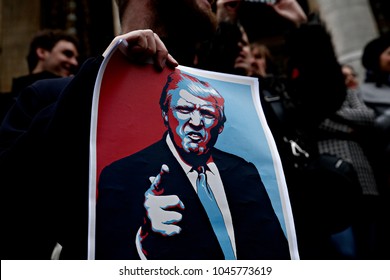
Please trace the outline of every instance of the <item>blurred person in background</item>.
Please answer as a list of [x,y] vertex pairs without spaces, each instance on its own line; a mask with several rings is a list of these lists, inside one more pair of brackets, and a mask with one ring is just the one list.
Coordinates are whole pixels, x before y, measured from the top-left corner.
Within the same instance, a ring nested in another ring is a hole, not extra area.
[[[340,65],[337,60],[330,35],[321,21],[315,15],[308,18],[296,0],[281,0],[271,4],[257,3],[259,8],[270,9],[290,23],[284,33],[286,66],[281,71],[274,68],[274,61],[263,48],[258,54],[252,47],[252,64],[239,74],[259,78],[260,98],[267,121],[276,142],[282,162],[290,195],[296,228],[300,255],[302,259],[328,259],[341,258],[333,250],[331,237],[336,228],[350,223],[349,217],[344,216],[345,205],[339,202],[343,196],[334,196],[334,189],[346,182],[339,174],[330,177],[328,171],[324,166],[308,168],[309,160],[305,160],[306,155],[313,159],[319,154],[316,139],[317,128],[322,121],[336,112],[342,104],[346,95],[344,80]],[[229,53],[220,50],[236,47],[241,37],[239,32],[226,32],[227,36],[221,36],[212,42],[208,57],[201,60],[207,62],[201,66],[209,70],[237,74],[234,64],[239,53],[239,48]],[[241,26],[239,11],[246,1],[220,0],[217,4],[217,15],[220,27],[226,24]],[[355,183],[348,181],[348,187]],[[268,26],[258,26],[258,28],[268,28]],[[216,61],[221,61],[221,63],[210,64]],[[258,65],[254,56],[258,57]]]
[[[3,99],[7,99],[6,105],[2,106],[0,116],[0,123],[11,106],[13,105],[21,90],[39,80],[52,78],[67,77],[75,74],[78,68],[79,46],[78,39],[74,36],[63,30],[57,29],[44,29],[36,33],[30,42],[28,55],[26,56],[28,67],[28,74],[13,79],[11,92],[6,94]],[[30,102],[27,100],[32,96],[27,96],[26,102]]]
[[366,76],[364,81],[360,86],[364,103],[375,111],[376,116],[375,125],[378,134],[376,137],[373,154],[382,190],[387,196],[390,194],[390,33],[386,33],[368,42],[363,49],[362,63],[366,71]]
[[347,64],[343,64],[342,67],[342,72],[345,78],[345,83],[347,88],[350,89],[356,89],[359,85],[359,81],[357,77],[357,74],[355,70],[352,66]]
[[367,105],[373,108],[377,115],[383,114],[390,106],[390,33],[387,33],[372,40],[366,44],[363,50],[362,63],[366,71],[366,76],[364,81],[361,86],[363,98]]
[[251,50],[254,57],[253,69],[253,73],[252,76],[262,77],[266,77],[268,75],[276,74],[276,70],[274,64],[272,55],[269,49],[266,44],[261,43],[260,41],[256,41],[256,42],[251,43]]
[[[240,9],[245,1],[241,0],[217,0],[215,7],[216,15],[218,26],[215,36],[209,41],[203,42],[198,49],[198,56],[195,65],[199,68],[233,74],[248,76],[256,76],[257,66],[252,52],[248,35],[240,20]],[[294,0],[282,0],[272,4],[266,4],[271,6],[278,15],[292,22],[293,26],[297,27],[302,23],[307,22],[307,17],[298,3]]]
[[78,39],[74,36],[65,31],[56,29],[56,30],[45,29],[38,32],[31,41],[27,58],[29,74],[18,78],[14,78],[12,86],[12,91],[15,97],[22,89],[36,81],[47,78],[67,77],[75,74],[78,68],[79,46]]
[[219,72],[247,76],[252,76],[254,72],[254,57],[251,51],[249,40],[244,28],[240,24],[229,22],[219,22],[217,30],[211,41],[204,42],[198,47],[196,60],[194,65],[198,68]]
[[239,0],[217,0],[215,6],[216,17],[218,25],[214,36],[209,40],[202,42],[197,49],[197,55],[195,63],[196,67],[213,71],[247,76],[251,76],[253,72],[252,67],[253,67],[254,59],[250,49],[250,44],[248,36],[244,28],[238,19],[238,11],[241,1]]
[[374,110],[366,106],[362,99],[358,81],[353,67],[346,65],[342,65],[342,71],[344,75],[347,95],[340,109],[321,123],[318,130],[318,146],[320,154],[328,154],[335,155],[348,162],[352,165],[357,177],[356,189],[350,193],[349,199],[344,204],[350,206],[347,208],[351,221],[349,227],[339,230],[332,235],[332,240],[341,258],[358,259],[376,257],[372,255],[368,255],[367,250],[372,249],[374,241],[378,240],[377,223],[379,196],[380,195],[376,177],[368,148],[368,143],[374,144],[371,137],[375,132],[374,124],[375,116]]
[[[361,62],[366,71],[365,81],[360,86],[364,103],[375,111],[375,118],[374,125],[376,129],[375,134],[370,135],[372,140],[369,144],[368,148],[370,148],[372,160],[377,177],[381,195],[382,204],[380,209],[381,213],[390,213],[390,117],[390,33],[388,32],[378,36],[370,41],[364,46],[362,58]],[[380,223],[381,229],[380,233],[381,241],[375,244],[376,253],[379,252],[388,258],[390,249],[390,244],[388,237],[390,231],[388,223]],[[388,220],[388,214],[383,216],[378,217],[378,220],[383,219]]]

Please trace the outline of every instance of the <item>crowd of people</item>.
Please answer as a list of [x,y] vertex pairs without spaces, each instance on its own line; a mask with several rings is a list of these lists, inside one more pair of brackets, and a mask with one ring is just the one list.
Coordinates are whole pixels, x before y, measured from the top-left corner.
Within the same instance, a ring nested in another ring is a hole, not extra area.
[[[390,247],[388,219],[390,196],[390,35],[383,35],[367,43],[363,51],[362,64],[366,70],[366,76],[360,83],[352,66],[339,64],[333,47],[332,38],[325,25],[316,15],[306,15],[296,0],[281,0],[269,5],[277,15],[291,22],[291,27],[285,32],[285,52],[281,62],[274,58],[271,47],[261,40],[251,41],[240,21],[240,0],[199,1],[195,0],[160,1],[156,0],[140,1],[117,0],[122,30],[122,34],[113,40],[123,39],[128,42],[127,55],[137,60],[152,57],[157,70],[182,65],[209,70],[258,78],[261,103],[280,155],[290,197],[297,237],[300,259],[390,259]],[[2,195],[2,216],[4,231],[1,246],[1,259],[50,259],[56,243],[62,246],[60,259],[87,259],[87,252],[90,119],[94,85],[103,57],[88,58],[79,69],[77,39],[57,31],[45,31],[33,40],[28,58],[30,75],[15,80],[12,99],[5,111],[0,128],[0,160]]]

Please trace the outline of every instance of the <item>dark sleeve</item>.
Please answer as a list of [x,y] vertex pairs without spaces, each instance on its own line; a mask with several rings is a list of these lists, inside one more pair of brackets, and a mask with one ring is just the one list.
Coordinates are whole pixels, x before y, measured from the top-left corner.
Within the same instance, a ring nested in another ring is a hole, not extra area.
[[0,151],[3,151],[11,147],[14,142],[25,133],[27,133],[35,118],[41,114],[42,110],[54,103],[57,99],[61,91],[69,82],[71,78],[60,78],[62,79],[44,80],[39,81],[25,88],[20,93],[14,104],[10,109],[4,119],[0,127]]
[[58,206],[59,234],[59,242],[63,247],[61,255],[62,259],[87,259],[88,237],[88,212],[89,190],[89,153],[91,113],[93,93],[97,75],[103,58],[89,59],[83,65],[79,72],[62,92],[53,107],[53,112],[45,130],[46,140],[45,152],[48,156],[49,169],[51,173],[52,181],[56,182],[56,197]]
[[[78,74],[66,85],[61,85],[53,79],[44,83],[35,84],[29,91],[38,93],[42,95],[49,94],[54,89],[60,92],[56,101],[40,108],[31,103],[23,104],[18,109],[19,113],[24,114],[22,118],[25,122],[17,126],[9,126],[10,130],[15,132],[6,145],[6,149],[2,149],[0,155],[0,167],[2,174],[0,181],[2,188],[2,218],[5,237],[2,247],[11,249],[1,252],[5,258],[28,259],[48,259],[56,241],[64,247],[60,257],[71,259],[83,259],[87,258],[88,218],[88,177],[89,155],[89,123],[94,84],[102,58],[88,60],[84,63]],[[39,254],[44,251],[48,252],[44,255]],[[15,252],[19,253],[15,256],[11,255]],[[4,122],[1,129],[5,128]],[[51,244],[46,244],[49,239]]]

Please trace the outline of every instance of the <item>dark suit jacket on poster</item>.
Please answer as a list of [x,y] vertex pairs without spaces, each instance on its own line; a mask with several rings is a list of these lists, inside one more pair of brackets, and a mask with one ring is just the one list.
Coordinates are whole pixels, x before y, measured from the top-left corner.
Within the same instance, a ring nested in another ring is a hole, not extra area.
[[[174,236],[164,237],[156,233],[151,234],[146,238],[147,242],[152,242],[152,251],[147,259],[223,259],[223,255],[206,213],[196,193],[182,168],[172,154],[164,139],[132,155],[121,159],[104,168],[100,176],[98,189],[97,212],[96,259],[139,259],[135,245],[136,234],[143,222],[145,214],[144,201],[144,193],[150,186],[149,177],[158,175],[162,164],[167,164],[170,170],[168,174],[164,174],[164,195],[177,195],[185,205],[185,210],[181,211],[183,218],[178,224],[182,229],[181,233]],[[212,155],[221,175],[232,218],[235,236],[237,252],[237,259],[290,259],[287,240],[273,209],[269,198],[255,166],[239,157],[213,148]]]

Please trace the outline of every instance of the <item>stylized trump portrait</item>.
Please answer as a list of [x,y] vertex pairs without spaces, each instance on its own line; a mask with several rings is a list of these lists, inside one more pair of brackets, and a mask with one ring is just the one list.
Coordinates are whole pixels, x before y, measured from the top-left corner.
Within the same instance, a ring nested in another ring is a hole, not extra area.
[[[222,87],[214,87],[212,81],[186,71],[184,67],[157,73],[149,66],[129,66],[129,62],[121,60],[120,55],[115,55],[111,58],[116,68],[124,67],[131,68],[131,82],[126,78],[102,76],[101,86],[97,88],[100,92],[96,122],[96,170],[94,174],[97,190],[93,237],[94,259],[198,260],[271,259],[294,259],[285,219],[278,217],[257,166],[251,161],[227,149],[218,146],[219,140],[228,128],[229,113],[240,107],[227,109],[230,103],[225,100]],[[102,94],[106,90],[112,92],[123,91],[127,96],[115,105],[118,94],[114,94],[106,101]],[[231,146],[237,144],[228,131],[228,138],[232,138]],[[108,73],[111,65],[107,63],[104,73]],[[105,79],[111,79],[110,83],[105,83]]]

